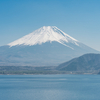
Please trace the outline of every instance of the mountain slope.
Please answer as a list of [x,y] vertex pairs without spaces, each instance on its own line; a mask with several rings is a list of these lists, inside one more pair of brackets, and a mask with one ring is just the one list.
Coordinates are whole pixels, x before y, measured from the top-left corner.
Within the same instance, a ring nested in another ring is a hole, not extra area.
[[100,68],[100,54],[86,54],[77,58],[75,58],[67,62],[60,64],[57,69],[59,70],[66,71],[91,71],[98,70],[99,72]]
[[55,41],[71,48],[67,43],[72,43],[76,45],[78,45],[78,41],[62,31],[55,26],[46,26],[42,27],[39,29],[21,38],[13,42],[8,44],[10,47],[18,45],[29,45],[30,46],[40,44],[41,45],[43,43],[47,43],[45,42],[51,41],[49,42]]
[[59,64],[69,60],[75,57],[77,57],[83,54],[88,53],[97,53],[97,51],[85,45],[80,42],[62,31],[56,27],[54,26],[45,26],[41,28],[19,39],[14,41],[14,42],[8,44],[8,45],[0,47],[0,65],[14,65],[27,66],[25,65],[34,66],[50,66],[59,65]]

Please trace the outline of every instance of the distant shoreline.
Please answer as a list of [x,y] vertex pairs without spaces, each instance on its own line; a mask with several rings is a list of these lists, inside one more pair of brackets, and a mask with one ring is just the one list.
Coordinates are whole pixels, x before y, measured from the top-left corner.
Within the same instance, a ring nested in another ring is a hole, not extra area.
[[56,74],[54,75],[61,74],[70,74],[71,75],[72,74],[77,75],[78,74],[82,75],[83,73],[83,75],[87,74],[91,75],[89,74],[100,74],[100,72],[98,70],[94,70],[90,71],[92,70],[82,71],[63,71],[57,70],[57,66],[49,66],[39,67],[25,66],[0,66],[0,75],[51,75]]

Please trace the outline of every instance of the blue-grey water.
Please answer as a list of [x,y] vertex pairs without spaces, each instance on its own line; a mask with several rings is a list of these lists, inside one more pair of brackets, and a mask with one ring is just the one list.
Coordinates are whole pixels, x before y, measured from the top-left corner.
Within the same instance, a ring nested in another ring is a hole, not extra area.
[[98,75],[0,75],[0,100],[100,100],[100,76]]

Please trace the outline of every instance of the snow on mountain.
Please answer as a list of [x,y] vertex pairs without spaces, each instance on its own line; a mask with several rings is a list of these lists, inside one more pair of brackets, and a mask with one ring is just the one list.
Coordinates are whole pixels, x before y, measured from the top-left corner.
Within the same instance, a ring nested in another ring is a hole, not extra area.
[[72,59],[72,58],[80,56],[87,53],[97,53],[99,52],[89,47],[78,41],[72,37],[62,31],[55,26],[44,26],[29,34],[7,45],[0,47],[0,66],[55,66]]
[[36,30],[29,34],[13,42],[8,44],[10,47],[18,45],[29,45],[30,46],[39,44],[40,46],[42,43],[55,41],[60,43],[72,49],[74,49],[72,47],[68,46],[68,43],[72,43],[78,46],[79,46],[78,41],[72,37],[65,33],[61,30],[59,29],[55,26],[45,26],[41,27],[41,28]]

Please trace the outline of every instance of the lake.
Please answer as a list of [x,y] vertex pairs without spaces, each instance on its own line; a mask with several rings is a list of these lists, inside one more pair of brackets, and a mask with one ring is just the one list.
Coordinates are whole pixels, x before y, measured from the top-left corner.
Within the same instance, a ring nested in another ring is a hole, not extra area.
[[0,75],[0,100],[100,100],[100,75]]

